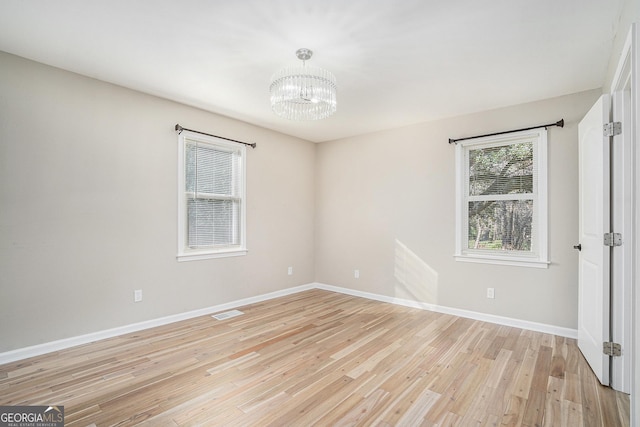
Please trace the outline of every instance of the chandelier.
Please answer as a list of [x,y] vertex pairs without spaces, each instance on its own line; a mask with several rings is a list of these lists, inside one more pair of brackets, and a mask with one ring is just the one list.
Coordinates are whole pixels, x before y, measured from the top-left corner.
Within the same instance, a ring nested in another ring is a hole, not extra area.
[[331,116],[336,110],[336,80],[331,72],[318,68],[306,66],[306,61],[310,59],[313,53],[310,49],[302,48],[296,51],[296,57],[302,61],[302,66],[284,68],[273,75],[270,86],[270,97],[272,109],[275,114],[281,117],[293,120],[319,120]]

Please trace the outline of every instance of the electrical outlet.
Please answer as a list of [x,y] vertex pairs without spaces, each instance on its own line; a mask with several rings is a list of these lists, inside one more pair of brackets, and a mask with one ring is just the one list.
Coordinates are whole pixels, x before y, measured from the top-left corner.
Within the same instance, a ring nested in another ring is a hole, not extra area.
[[142,290],[134,290],[134,302],[141,302],[142,300]]
[[289,266],[291,267],[288,267],[288,275],[292,275],[293,273],[293,267]]
[[495,297],[495,292],[494,288],[487,288],[487,298],[492,299],[496,298]]
[[358,269],[357,269],[355,270],[354,271],[354,278],[358,279],[360,277],[360,273]]

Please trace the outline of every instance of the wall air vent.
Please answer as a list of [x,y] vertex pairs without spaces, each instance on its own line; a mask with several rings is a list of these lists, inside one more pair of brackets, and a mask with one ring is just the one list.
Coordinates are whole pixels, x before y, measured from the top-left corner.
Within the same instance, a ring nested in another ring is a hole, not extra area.
[[225,320],[234,317],[239,316],[244,314],[244,313],[238,310],[230,310],[230,311],[219,313],[211,316],[214,318],[218,320]]

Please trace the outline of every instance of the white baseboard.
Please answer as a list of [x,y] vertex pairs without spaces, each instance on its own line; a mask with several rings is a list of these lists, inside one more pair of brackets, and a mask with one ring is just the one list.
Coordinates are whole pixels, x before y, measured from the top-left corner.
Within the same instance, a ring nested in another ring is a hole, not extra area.
[[392,297],[319,283],[314,283],[314,288],[342,293],[354,296],[420,309],[454,315],[461,317],[529,330],[556,335],[569,338],[577,339],[577,330],[535,322],[506,317],[471,311],[399,298]]
[[0,365],[96,341],[189,319],[240,307],[312,289],[321,289],[384,302],[420,309],[449,314],[481,321],[509,326],[571,338],[577,339],[577,330],[517,319],[470,311],[387,296],[319,283],[312,283],[230,302],[214,306],[115,328],[13,350],[0,354]]
[[76,346],[129,333],[135,332],[180,321],[215,313],[296,293],[315,288],[314,284],[309,284],[286,289],[230,302],[210,307],[150,320],[115,328],[40,344],[0,353],[0,365]]

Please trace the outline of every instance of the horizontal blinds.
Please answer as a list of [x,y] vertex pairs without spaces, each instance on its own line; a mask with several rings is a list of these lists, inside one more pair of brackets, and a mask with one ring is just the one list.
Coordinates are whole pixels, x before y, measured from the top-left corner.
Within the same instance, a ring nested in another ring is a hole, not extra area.
[[188,246],[192,248],[198,248],[214,246],[228,246],[240,244],[239,239],[239,232],[237,219],[239,215],[240,203],[237,201],[204,199],[192,198],[187,200],[188,222]]
[[533,194],[535,190],[534,185],[534,178],[537,174],[535,166],[533,151],[533,141],[484,148],[470,149],[468,158],[469,164],[469,171],[468,192],[469,196],[519,194]]
[[187,245],[191,248],[218,247],[240,245],[240,205],[242,201],[240,197],[241,171],[241,151],[227,149],[197,141],[187,141],[185,148],[185,192],[187,199]]
[[186,191],[190,192],[210,194],[218,194],[231,196],[239,194],[239,175],[240,171],[239,164],[240,157],[238,151],[227,151],[199,142],[188,142],[185,155],[186,167]]

